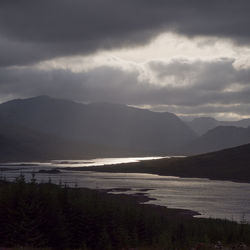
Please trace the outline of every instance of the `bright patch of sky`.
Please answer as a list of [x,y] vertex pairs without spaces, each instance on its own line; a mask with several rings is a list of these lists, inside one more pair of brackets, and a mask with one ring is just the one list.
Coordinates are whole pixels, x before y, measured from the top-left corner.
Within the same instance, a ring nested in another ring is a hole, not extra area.
[[158,60],[163,61],[169,61],[175,58],[181,58],[191,60],[212,60],[216,58],[231,58],[235,59],[234,66],[237,68],[250,68],[250,48],[245,46],[238,46],[234,44],[229,40],[223,39],[202,37],[190,38],[171,33],[165,33],[152,40],[149,44],[139,47],[118,49],[106,51],[100,51],[89,56],[78,56],[64,57],[47,61],[43,61],[35,66],[41,69],[67,69],[76,72],[89,70],[95,67],[106,65],[116,67],[120,67],[129,71],[130,67],[137,66],[143,67],[144,64],[150,61]]

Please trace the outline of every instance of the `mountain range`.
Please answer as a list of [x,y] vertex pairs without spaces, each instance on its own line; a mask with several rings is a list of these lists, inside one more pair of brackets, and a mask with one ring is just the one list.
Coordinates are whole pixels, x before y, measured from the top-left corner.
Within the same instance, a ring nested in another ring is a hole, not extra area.
[[181,149],[180,152],[184,153],[186,155],[195,154],[199,154],[209,152],[217,151],[222,149],[234,147],[249,143],[250,143],[250,127],[246,128],[230,126],[219,126],[210,130],[206,133],[193,141]]
[[[71,101],[51,98],[47,96],[33,97],[35,98],[13,100],[0,105],[0,119],[2,126],[0,130],[0,134],[5,140],[1,139],[8,145],[12,145],[13,143],[21,148],[33,152],[35,147],[40,149],[33,153],[45,151],[50,153],[42,153],[40,158],[49,159],[63,154],[66,158],[74,156],[79,158],[86,157],[86,151],[92,151],[91,155],[99,158],[99,152],[103,150],[110,153],[109,156],[117,155],[117,151],[122,155],[129,155],[139,154],[148,155],[173,153],[177,148],[188,143],[196,138],[196,134],[180,119],[175,115],[171,113],[158,113],[147,110],[130,107],[124,105],[103,103],[85,104],[78,103]],[[12,132],[6,133],[8,127],[13,127]],[[66,150],[72,151],[78,147],[74,155]],[[55,150],[62,149],[60,154]],[[30,147],[24,142],[28,140]],[[51,144],[46,149],[45,145]],[[9,143],[5,142],[9,138]],[[4,148],[3,142],[1,148]],[[24,132],[25,136],[21,136]]]
[[[209,130],[199,137],[189,124],[203,124],[203,128],[214,126],[216,120],[208,118],[199,119],[187,124],[174,114],[166,112],[155,112],[119,104],[101,103],[82,104],[72,101],[52,98],[45,95],[26,99],[19,99],[0,104],[0,161],[67,159],[80,159],[100,157],[131,156],[168,155],[188,155],[209,152],[240,145],[250,143],[250,128],[227,126],[217,126]],[[247,126],[248,120],[243,120],[236,123]]]
[[219,121],[211,117],[197,117],[199,118],[195,118],[191,121],[188,121],[186,122],[189,127],[198,135],[202,135],[209,131],[210,130],[215,128],[219,126],[229,126],[242,127],[246,128],[250,126],[250,118],[246,119],[242,119],[237,121]]

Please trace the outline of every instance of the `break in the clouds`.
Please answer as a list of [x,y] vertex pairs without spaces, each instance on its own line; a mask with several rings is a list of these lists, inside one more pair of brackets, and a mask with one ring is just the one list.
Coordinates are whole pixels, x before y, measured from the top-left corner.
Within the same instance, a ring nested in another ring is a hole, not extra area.
[[3,101],[15,98],[46,94],[51,96],[67,98],[82,102],[115,102],[148,108],[160,111],[170,111],[182,115],[209,115],[225,119],[237,119],[250,116],[250,33],[248,29],[250,22],[249,12],[250,2],[243,0],[214,0],[210,1],[200,0],[158,0],[154,1],[148,0],[81,0],[45,0],[41,1],[23,0],[1,0],[0,5],[0,100]]

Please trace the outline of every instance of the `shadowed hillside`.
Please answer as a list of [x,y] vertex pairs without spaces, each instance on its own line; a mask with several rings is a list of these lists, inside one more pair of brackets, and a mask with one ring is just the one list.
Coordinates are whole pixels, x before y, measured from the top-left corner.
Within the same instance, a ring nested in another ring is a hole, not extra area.
[[0,162],[30,161],[42,161],[58,159],[82,159],[100,157],[106,157],[111,156],[115,157],[126,156],[130,156],[134,154],[139,155],[141,152],[126,151],[126,150],[99,145],[89,144],[83,142],[75,141],[35,131],[35,130],[7,123],[1,122],[0,127]]
[[51,135],[66,139],[88,144],[103,145],[114,148],[115,147],[137,151],[150,152],[156,154],[173,152],[176,148],[184,145],[196,138],[194,132],[183,122],[176,116],[170,113],[159,113],[141,109],[129,107],[124,105],[99,103],[100,104],[81,104],[66,100],[55,99],[45,96],[42,96],[33,98],[21,100],[14,100],[0,105],[0,119],[11,123],[20,126]]
[[[216,152],[199,155],[195,156],[191,156],[186,158],[178,158],[164,159],[149,161],[145,161],[137,163],[123,164],[118,165],[114,166],[100,167],[90,168],[95,171],[114,172],[124,172],[145,173],[149,173],[163,175],[186,177],[191,177],[208,178],[222,180],[230,180],[244,182],[250,182],[250,144],[245,145],[220,151]],[[88,168],[82,169],[80,170],[89,170]]]

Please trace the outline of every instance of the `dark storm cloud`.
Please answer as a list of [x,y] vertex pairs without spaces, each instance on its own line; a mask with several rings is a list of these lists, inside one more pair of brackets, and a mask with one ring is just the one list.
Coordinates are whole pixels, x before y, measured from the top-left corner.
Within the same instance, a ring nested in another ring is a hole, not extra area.
[[230,38],[237,42],[249,44],[250,40],[250,34],[248,30],[250,23],[249,11],[250,7],[250,2],[245,0],[188,0],[126,0],[45,0],[41,1],[27,0],[1,0],[0,5],[0,66],[30,63],[59,56],[91,53],[99,49],[126,46],[131,46],[145,43],[156,35],[164,31],[174,31],[189,36],[204,35]]

